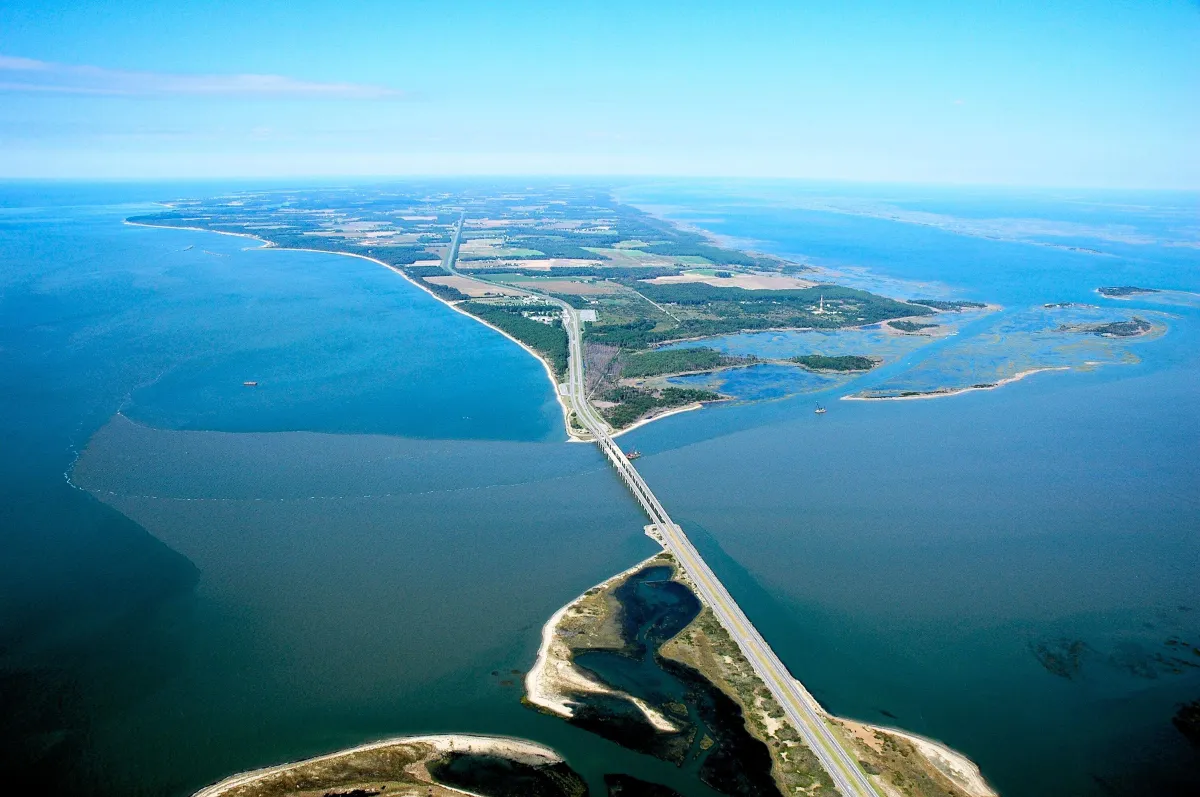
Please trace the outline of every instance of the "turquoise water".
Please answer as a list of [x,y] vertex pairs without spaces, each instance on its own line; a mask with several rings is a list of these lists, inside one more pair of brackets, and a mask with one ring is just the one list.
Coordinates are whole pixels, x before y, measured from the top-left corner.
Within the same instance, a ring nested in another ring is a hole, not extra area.
[[[560,413],[541,366],[508,342],[367,261],[310,253],[244,251],[251,241],[203,233],[132,228],[119,223],[157,198],[221,193],[223,185],[20,185],[0,189],[0,538],[0,685],[7,710],[0,722],[0,775],[37,775],[50,793],[181,795],[231,772],[398,733],[457,730],[525,735],[560,749],[594,783],[614,768],[688,791],[676,770],[519,706],[518,674],[531,664],[542,622],[575,594],[653,552],[637,509],[592,447],[564,444]],[[775,398],[677,415],[633,432],[643,472],[796,674],[833,710],[935,736],[971,754],[1006,795],[1189,793],[1200,765],[1169,720],[1179,702],[1200,698],[1198,669],[1171,663],[1170,638],[1200,642],[1200,485],[1193,456],[1200,445],[1200,309],[1192,305],[1100,300],[1095,286],[1127,283],[1200,292],[1196,249],[1177,245],[1195,197],[1035,197],[843,188],[853,201],[960,217],[1028,235],[1021,214],[1071,222],[1073,235],[1040,239],[1104,249],[1105,256],[801,206],[834,190],[669,187],[635,197],[712,229],[900,293],[979,299],[1006,307],[951,339],[900,346],[878,372],[792,399],[772,393],[777,381],[741,374],[748,398]],[[924,402],[838,402],[836,396],[901,374],[1048,301],[1168,313],[1166,335],[1137,344],[1137,363],[1037,375],[998,390]],[[1047,671],[1037,656],[1079,639],[1087,647],[1070,679]]]
[[740,401],[760,401],[777,399],[796,394],[818,392],[844,381],[844,377],[811,372],[795,367],[770,364],[762,364],[749,367],[724,370],[709,374],[700,374],[672,377],[667,380],[670,384],[692,388],[701,388],[716,391]]

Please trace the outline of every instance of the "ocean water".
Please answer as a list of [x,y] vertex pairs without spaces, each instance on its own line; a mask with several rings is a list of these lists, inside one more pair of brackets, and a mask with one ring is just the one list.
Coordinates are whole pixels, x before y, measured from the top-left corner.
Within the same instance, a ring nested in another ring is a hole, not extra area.
[[[1200,698],[1200,513],[1200,328],[1194,303],[1102,300],[1095,287],[1129,284],[1200,293],[1193,195],[1017,199],[931,196],[914,188],[887,204],[979,219],[1009,219],[990,227],[1035,227],[1014,216],[1092,224],[1087,233],[1046,239],[1109,252],[1100,256],[1032,243],[992,240],[905,221],[813,209],[811,198],[753,187],[630,188],[625,198],[712,231],[858,278],[863,285],[997,303],[1006,308],[873,373],[827,391],[769,403],[726,405],[666,419],[630,435],[644,456],[638,466],[799,678],[834,712],[937,737],[972,756],[1003,794],[1188,794],[1200,785],[1200,757],[1170,722],[1180,704]],[[971,357],[995,355],[983,342],[1051,302],[1084,302],[1148,317],[1163,309],[1166,332],[1160,338],[1117,343],[1137,354],[1126,362],[1087,370],[1038,374],[1000,389],[922,401],[843,402],[839,395],[921,373],[932,388]],[[720,346],[747,354],[759,347],[748,335]],[[1042,665],[1048,655],[1073,662],[1064,676]],[[766,341],[767,351],[798,344],[787,339]],[[812,414],[813,400],[829,407],[823,417]]]
[[[393,734],[454,730],[524,735],[560,749],[594,784],[614,769],[689,790],[677,770],[520,706],[519,674],[531,664],[543,621],[577,593],[653,552],[636,507],[592,447],[564,443],[560,413],[542,367],[515,346],[367,261],[324,254],[245,250],[254,242],[206,233],[129,227],[119,222],[159,198],[222,193],[227,185],[7,185],[0,190],[0,660],[0,775],[38,777],[48,793],[183,795],[226,774]],[[627,198],[766,250],[796,256],[867,288],[1000,303],[1006,310],[926,345],[896,342],[880,372],[791,398],[760,371],[739,375],[747,401],[671,417],[633,432],[643,472],[792,669],[833,711],[934,736],[970,754],[1005,795],[1188,793],[1197,784],[1197,755],[1169,723],[1178,703],[1200,698],[1200,679],[1171,640],[1200,645],[1200,486],[1194,458],[1200,442],[1200,308],[1191,303],[1099,300],[1095,287],[1123,283],[1200,292],[1192,196],[1075,197],[869,188],[695,184],[623,189]],[[1063,301],[1166,314],[1164,336],[1136,344],[1137,362],[1034,376],[998,390],[927,401],[842,403],[837,396],[926,364],[1042,303]],[[1067,677],[1042,665],[1053,655],[1068,661]]]
[[366,260],[311,253],[244,250],[254,242],[215,234],[123,226],[152,199],[226,190],[223,186],[24,185],[0,191],[0,490],[0,737],[0,772],[10,784],[36,779],[43,794],[183,795],[234,772],[396,734],[469,730],[537,737],[570,754],[596,783],[607,765],[662,781],[673,773],[520,706],[520,673],[531,664],[545,619],[572,596],[654,551],[639,513],[592,446],[565,445],[559,408],[542,366],[511,343]]

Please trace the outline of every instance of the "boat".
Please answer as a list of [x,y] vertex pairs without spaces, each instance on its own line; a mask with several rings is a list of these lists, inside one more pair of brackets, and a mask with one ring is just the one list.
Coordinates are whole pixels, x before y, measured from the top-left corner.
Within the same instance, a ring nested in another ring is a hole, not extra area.
[[245,381],[244,383],[243,381],[243,386],[248,387],[255,387],[258,385],[258,381]]
[[643,455],[635,449],[629,451],[625,453],[626,458],[631,461],[639,458]]
[[826,408],[819,404],[817,404],[815,411],[816,414],[823,414],[826,412]]

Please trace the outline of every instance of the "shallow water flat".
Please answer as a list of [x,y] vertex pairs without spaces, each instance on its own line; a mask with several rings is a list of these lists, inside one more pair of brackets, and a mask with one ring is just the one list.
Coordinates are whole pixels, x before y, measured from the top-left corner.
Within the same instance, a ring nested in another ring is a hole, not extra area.
[[[1141,301],[1100,299],[1098,285],[1138,285],[1196,292],[1200,278],[1194,248],[1167,245],[1182,216],[1172,210],[1136,212],[1124,221],[1146,233],[1137,243],[1055,236],[1044,240],[1106,250],[1098,255],[856,214],[800,208],[806,197],[738,195],[686,188],[631,190],[627,197],[676,209],[672,214],[768,251],[803,256],[824,268],[864,274],[926,294],[935,283],[954,296],[1008,307],[836,389],[771,403],[720,405],[638,429],[630,440],[643,454],[638,467],[790,667],[833,712],[907,728],[942,740],[973,757],[1002,794],[1188,794],[1200,781],[1200,758],[1170,721],[1180,704],[1200,698],[1200,666],[1188,647],[1199,640],[1200,484],[1192,452],[1200,448],[1200,319],[1193,309]],[[1029,377],[993,390],[912,402],[835,402],[828,399],[920,373],[930,388],[946,383],[947,369],[965,380],[988,379],[1010,365],[1015,338],[1017,359],[1076,364],[1092,358],[1131,363]],[[1065,351],[1037,331],[1074,312],[1084,321],[1133,316],[1161,318],[1166,333],[1139,339],[1073,338]],[[1078,204],[1034,199],[1021,212],[1065,219]],[[1002,204],[963,201],[975,216],[1000,215]],[[1109,220],[1124,216],[1117,199],[1093,213]],[[1041,308],[1060,301],[1097,305],[1099,310]],[[906,204],[919,208],[934,200],[914,188]],[[957,198],[944,195],[938,212],[961,207]],[[812,401],[827,401],[828,414],[814,416]],[[1008,330],[994,346],[992,327]]]

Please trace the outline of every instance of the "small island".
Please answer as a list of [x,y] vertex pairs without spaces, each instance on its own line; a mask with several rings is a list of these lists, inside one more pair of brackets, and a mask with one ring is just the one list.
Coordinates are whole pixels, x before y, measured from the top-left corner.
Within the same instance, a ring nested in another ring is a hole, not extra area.
[[818,354],[812,354],[793,357],[792,361],[809,370],[821,372],[863,372],[872,369],[880,362],[878,359],[864,356],[852,355],[829,356]]
[[1152,323],[1139,317],[1135,316],[1130,319],[1103,323],[1063,325],[1059,326],[1058,331],[1076,333],[1090,334],[1102,337],[1128,338],[1141,336],[1151,331],[1155,327]]
[[985,309],[989,306],[986,303],[974,301],[922,299],[921,298],[908,300],[910,304],[920,305],[932,308],[936,310],[947,312],[961,312],[968,309],[974,310]]
[[927,334],[926,330],[931,330],[937,328],[938,324],[916,322],[910,320],[902,319],[887,322],[887,326],[898,331],[910,334]]
[[[527,704],[638,751],[679,764],[699,759],[699,779],[722,794],[805,794],[834,797],[837,789],[729,634],[697,596],[689,578],[670,554],[663,552],[590,589],[557,612],[545,625],[537,661],[525,678]],[[909,734],[824,715],[884,793],[897,791],[919,797],[995,797],[976,766],[963,756],[938,743]],[[671,794],[655,788],[614,778],[615,794]],[[639,671],[655,688],[642,695],[628,691]],[[603,675],[609,671],[621,674],[625,690],[611,685]]]
[[1159,289],[1125,285],[1127,286],[1117,286],[1101,287],[1096,290],[1102,296],[1110,298],[1126,298],[1138,295],[1146,294],[1159,293]]

